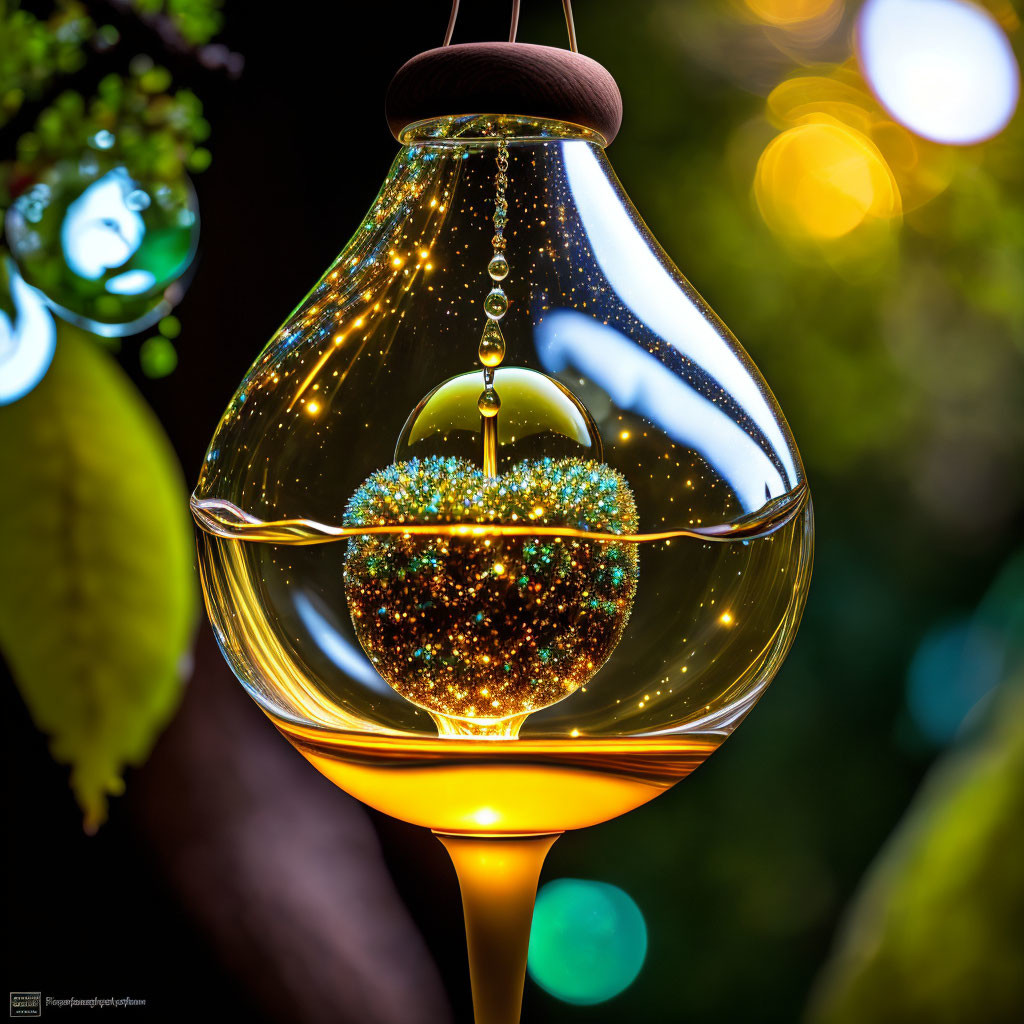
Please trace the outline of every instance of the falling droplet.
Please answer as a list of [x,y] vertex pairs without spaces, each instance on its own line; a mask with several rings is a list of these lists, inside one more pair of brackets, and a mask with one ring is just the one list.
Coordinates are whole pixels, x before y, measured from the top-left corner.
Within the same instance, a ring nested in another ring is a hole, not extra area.
[[478,350],[478,357],[483,366],[490,368],[497,367],[504,359],[506,348],[504,339],[496,320],[488,319],[483,330]]
[[488,317],[497,320],[503,317],[508,307],[508,299],[504,292],[501,288],[496,287],[489,292],[484,301],[484,310]]
[[497,253],[491,259],[488,265],[488,272],[491,279],[497,282],[503,281],[507,277],[509,270],[509,266],[507,260],[504,255]]
[[480,395],[477,403],[479,412],[486,418],[491,418],[497,416],[501,405],[500,398],[497,393],[493,388],[486,388]]

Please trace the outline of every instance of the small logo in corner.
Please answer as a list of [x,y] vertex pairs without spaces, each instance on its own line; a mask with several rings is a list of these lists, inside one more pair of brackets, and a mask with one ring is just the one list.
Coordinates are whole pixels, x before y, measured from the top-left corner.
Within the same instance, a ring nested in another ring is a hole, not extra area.
[[41,992],[10,992],[10,1014],[11,1018],[26,1017],[41,1017]]

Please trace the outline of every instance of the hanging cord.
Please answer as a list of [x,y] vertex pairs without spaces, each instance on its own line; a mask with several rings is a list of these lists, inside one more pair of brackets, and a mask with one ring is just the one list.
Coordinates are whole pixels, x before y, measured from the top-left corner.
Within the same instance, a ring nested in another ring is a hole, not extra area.
[[459,0],[453,0],[449,19],[444,39],[443,46],[449,46],[453,35],[459,9]]
[[[578,48],[571,4],[571,0],[562,0],[562,4],[568,33],[570,50],[578,53]],[[459,0],[453,0],[446,32],[444,37],[443,46],[450,46],[459,10]],[[515,42],[517,34],[521,0],[513,0],[509,42]]]
[[578,52],[577,42],[571,4],[571,0],[563,0],[563,7],[569,39],[570,49],[574,53]]

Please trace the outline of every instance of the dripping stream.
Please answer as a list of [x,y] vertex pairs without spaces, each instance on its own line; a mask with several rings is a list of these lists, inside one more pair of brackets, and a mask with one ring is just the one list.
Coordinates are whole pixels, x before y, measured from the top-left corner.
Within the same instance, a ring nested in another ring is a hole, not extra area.
[[790,523],[806,507],[810,490],[801,482],[796,488],[768,502],[757,511],[723,524],[630,534],[591,531],[559,525],[507,524],[494,522],[398,523],[345,527],[303,518],[263,520],[244,511],[229,501],[193,495],[190,504],[193,516],[199,528],[212,535],[227,539],[298,546],[328,543],[367,535],[444,536],[460,538],[496,537],[561,537],[585,539],[598,542],[653,543],[681,538],[710,542],[741,542],[765,538]]

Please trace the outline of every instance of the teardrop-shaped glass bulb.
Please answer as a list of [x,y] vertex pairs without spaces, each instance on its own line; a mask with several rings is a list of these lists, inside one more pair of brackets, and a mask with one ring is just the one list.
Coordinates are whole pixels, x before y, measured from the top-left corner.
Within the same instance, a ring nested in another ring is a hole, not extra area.
[[[809,582],[813,518],[799,455],[781,411],[749,357],[663,253],[620,188],[596,134],[566,123],[494,116],[439,119],[412,127],[377,200],[350,243],[256,359],[216,429],[193,500],[207,603],[223,649],[252,696],[284,727],[389,736],[520,736],[533,739],[721,737],[731,731],[770,681],[792,641]],[[499,140],[507,151],[506,210],[494,196]]]

